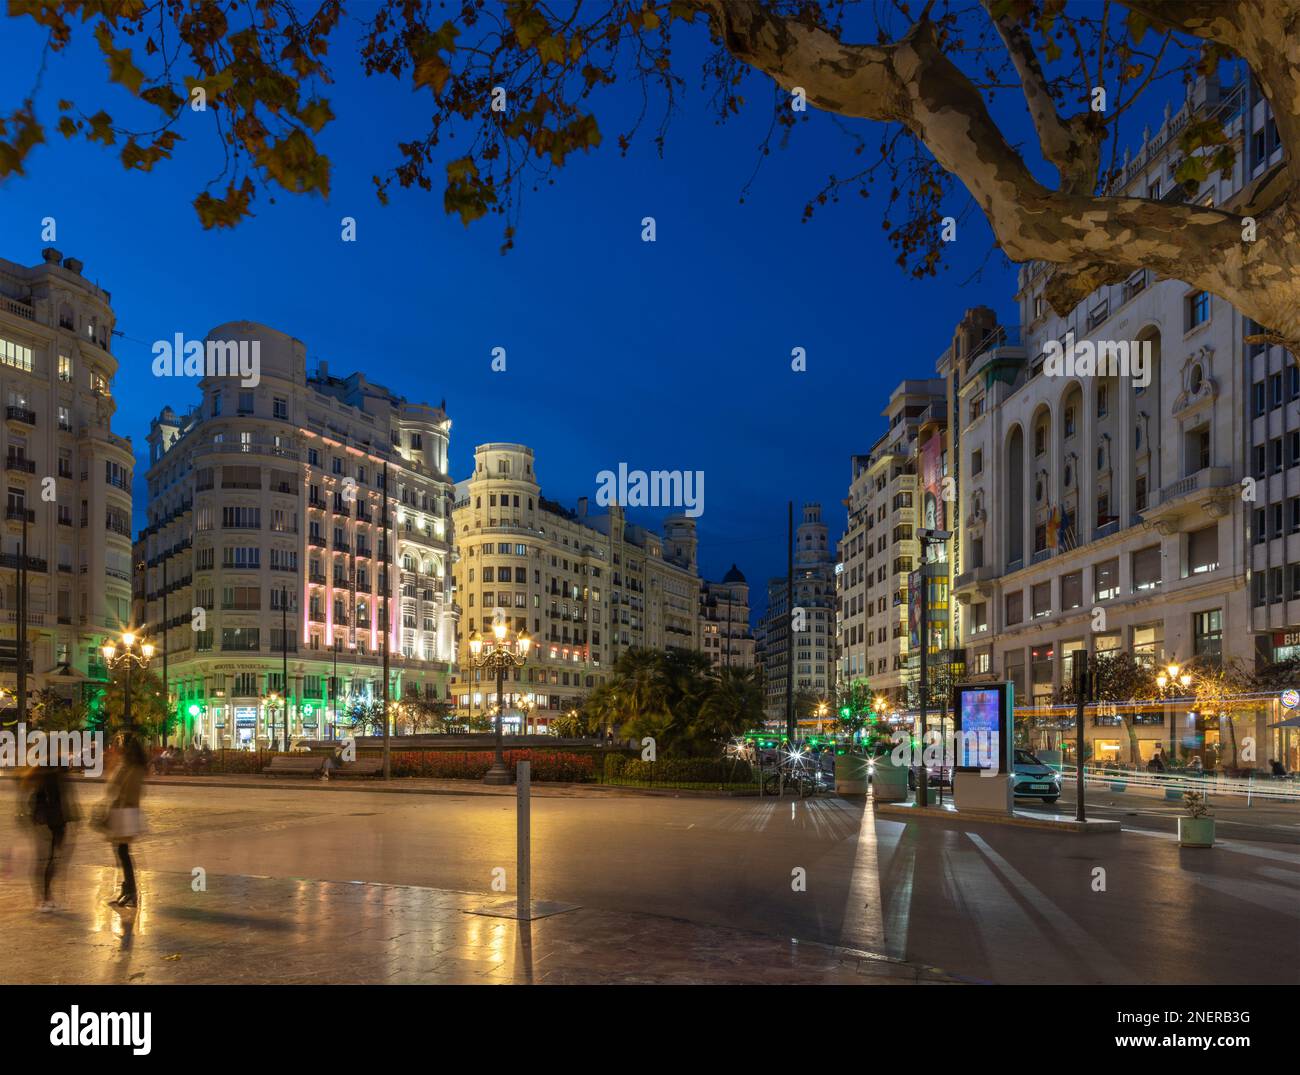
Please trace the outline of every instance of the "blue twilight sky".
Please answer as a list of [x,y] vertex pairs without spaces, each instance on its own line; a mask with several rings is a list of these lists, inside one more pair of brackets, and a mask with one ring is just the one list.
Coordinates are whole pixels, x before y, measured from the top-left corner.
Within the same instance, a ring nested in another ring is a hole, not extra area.
[[[397,160],[395,141],[423,131],[428,98],[389,78],[366,79],[341,41],[332,52],[337,83],[328,91],[337,117],[320,142],[335,164],[330,199],[259,192],[253,218],[234,231],[204,232],[189,203],[219,168],[210,115],[186,113],[177,157],[149,174],[125,171],[113,152],[53,133],[59,97],[128,117],[136,101],[105,80],[94,44],[49,59],[36,101],[51,138],[29,156],[26,175],[0,185],[0,256],[32,265],[40,260],[40,219],[57,218],[59,250],[85,261],[87,276],[110,290],[119,321],[116,431],[131,437],[142,461],[149,422],[166,403],[183,412],[198,398],[195,384],[153,377],[149,343],[181,332],[198,337],[222,321],[245,318],[265,322],[306,341],[310,367],[323,358],[336,374],[358,370],[412,400],[446,403],[452,420],[452,478],[467,477],[476,443],[508,440],[533,446],[544,494],[568,504],[594,492],[596,472],[618,466],[703,470],[706,506],[700,525],[702,574],[717,579],[735,561],[752,583],[756,618],[766,578],[784,572],[785,502],[821,501],[834,540],[842,526],[850,454],[865,451],[884,430],[880,412],[901,377],[927,377],[965,307],[983,302],[1012,318],[1014,277],[961,187],[950,209],[964,220],[947,271],[921,282],[899,270],[880,224],[884,201],[850,196],[801,224],[802,207],[831,174],[852,171],[851,144],[828,117],[811,111],[786,150],[768,156],[742,205],[740,199],[769,121],[767,80],[753,77],[749,112],[719,128],[698,90],[703,28],[677,34],[689,88],[661,160],[644,140],[620,158],[613,138],[641,99],[633,87],[617,88],[597,112],[607,144],[558,171],[555,185],[527,195],[514,251],[502,257],[496,216],[466,228],[443,212],[440,192],[396,191],[388,208],[377,204],[370,178]],[[23,20],[0,19],[0,108],[8,109],[29,92],[37,75],[40,37]],[[357,218],[359,242],[340,242],[340,218]],[[798,345],[807,350],[808,372],[791,372],[790,353]],[[657,220],[658,242],[641,242],[641,219]],[[506,347],[508,372],[492,373],[489,355]],[[874,150],[881,128],[853,122]],[[654,525],[662,513],[632,512],[634,520]],[[143,517],[144,490],[137,480],[137,525]],[[987,259],[981,280],[961,285]],[[1027,132],[1016,107],[1013,130]]]

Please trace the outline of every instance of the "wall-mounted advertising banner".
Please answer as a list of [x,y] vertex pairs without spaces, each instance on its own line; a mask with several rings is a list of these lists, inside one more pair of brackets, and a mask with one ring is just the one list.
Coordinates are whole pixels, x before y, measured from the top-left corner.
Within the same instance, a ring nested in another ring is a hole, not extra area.
[[923,524],[924,528],[945,530],[945,504],[943,498],[943,445],[941,436],[935,435],[930,438],[921,449],[921,464]]
[[908,577],[908,616],[910,649],[915,650],[919,649],[921,633],[920,614],[920,601],[921,571],[917,570],[910,573]]
[[959,772],[985,771],[1006,774],[1012,771],[1011,759],[1013,732],[1013,685],[1009,682],[990,684],[962,684],[955,688],[955,705],[956,767]]

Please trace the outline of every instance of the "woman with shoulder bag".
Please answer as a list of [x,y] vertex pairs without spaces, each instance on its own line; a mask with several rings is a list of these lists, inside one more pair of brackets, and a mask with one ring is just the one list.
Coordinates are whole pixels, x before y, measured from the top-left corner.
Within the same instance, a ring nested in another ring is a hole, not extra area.
[[110,782],[107,799],[107,809],[103,824],[105,834],[114,847],[123,875],[121,891],[117,897],[108,901],[110,905],[123,908],[134,908],[137,904],[136,881],[129,843],[145,831],[140,809],[142,789],[148,766],[148,758],[138,738],[134,735],[128,735],[124,745],[123,757]]

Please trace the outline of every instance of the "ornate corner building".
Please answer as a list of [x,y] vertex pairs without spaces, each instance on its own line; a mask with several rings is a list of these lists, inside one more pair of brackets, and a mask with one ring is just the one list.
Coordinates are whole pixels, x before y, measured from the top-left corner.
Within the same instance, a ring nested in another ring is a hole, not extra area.
[[[388,633],[391,699],[446,700],[454,666],[457,616],[452,585],[451,482],[447,474],[451,422],[443,407],[411,402],[359,374],[333,377],[324,363],[308,375],[304,343],[264,325],[236,321],[213,329],[201,346],[209,365],[199,384],[203,400],[182,417],[168,407],[151,423],[148,524],[138,536],[137,616],[166,652],[169,701],[184,727],[184,740],[234,748],[268,744],[283,717],[266,703],[271,690],[287,694],[290,737],[331,738],[341,733],[348,707],[381,698],[383,636]],[[210,361],[234,347],[259,355],[257,382],[236,372],[214,371]],[[392,624],[387,623],[385,600],[391,600]]]
[[669,516],[662,537],[628,521],[622,507],[612,502],[604,515],[592,515],[585,496],[572,511],[542,495],[531,448],[513,443],[487,443],[476,447],[474,474],[458,484],[453,519],[457,547],[456,590],[465,611],[459,646],[460,676],[452,688],[458,710],[466,715],[491,714],[496,703],[495,681],[484,681],[469,659],[468,638],[476,632],[487,638],[498,615],[505,618],[511,631],[528,631],[534,644],[526,665],[513,671],[505,693],[504,722],[545,728],[550,716],[572,709],[603,682],[616,659],[632,648],[700,650],[698,551],[694,518]]
[[131,483],[135,460],[130,440],[111,431],[116,406],[111,388],[119,364],[110,349],[115,322],[110,293],[86,280],[81,262],[50,247],[33,268],[0,259],[0,391],[3,395],[5,492],[0,625],[0,684],[12,690],[16,683],[20,582],[25,531],[25,612],[28,697],[47,688],[70,700],[85,697],[106,678],[97,647],[129,623],[131,608]]

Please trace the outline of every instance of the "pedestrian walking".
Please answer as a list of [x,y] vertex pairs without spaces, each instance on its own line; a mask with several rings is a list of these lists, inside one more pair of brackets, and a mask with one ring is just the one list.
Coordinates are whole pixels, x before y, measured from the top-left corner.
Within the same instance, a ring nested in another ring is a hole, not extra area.
[[54,899],[54,885],[63,856],[68,826],[78,818],[75,795],[68,786],[67,775],[62,766],[52,763],[32,767],[26,775],[24,785],[28,795],[27,815],[34,828],[35,850],[35,888],[40,894],[36,908],[39,913],[49,913],[59,909]]
[[135,908],[138,896],[135,873],[130,848],[131,842],[145,831],[140,806],[143,785],[148,766],[148,758],[142,745],[136,735],[128,735],[124,744],[123,757],[110,782],[102,825],[105,834],[113,846],[123,875],[121,890],[117,897],[108,901],[110,905],[122,908]]

